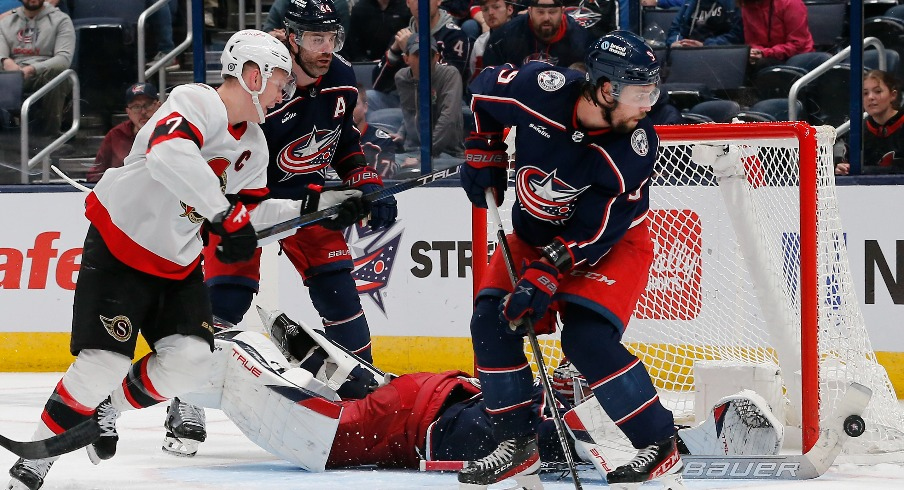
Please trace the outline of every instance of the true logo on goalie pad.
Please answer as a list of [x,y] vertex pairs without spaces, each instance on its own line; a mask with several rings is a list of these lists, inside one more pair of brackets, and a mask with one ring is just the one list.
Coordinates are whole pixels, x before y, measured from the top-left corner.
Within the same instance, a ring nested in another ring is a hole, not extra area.
[[101,315],[100,318],[105,328],[113,338],[120,342],[126,342],[131,336],[133,328],[131,322],[126,316],[122,315],[115,316],[114,318],[107,318]]

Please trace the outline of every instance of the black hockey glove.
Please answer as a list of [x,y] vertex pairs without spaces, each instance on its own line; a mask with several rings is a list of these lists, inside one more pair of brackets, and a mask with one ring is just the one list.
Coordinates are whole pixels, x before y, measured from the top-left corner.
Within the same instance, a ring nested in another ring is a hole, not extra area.
[[[396,221],[397,213],[397,203],[394,197],[390,196],[370,203],[370,217],[368,221],[372,230],[376,230],[382,228],[390,226]],[[366,166],[355,168],[352,172],[345,176],[344,183],[352,188],[359,189],[365,194],[379,191],[384,188],[384,184],[382,180],[375,170]]]
[[510,322],[512,333],[523,335],[526,331],[526,325],[523,318],[527,318],[533,323],[537,323],[546,313],[558,286],[559,271],[553,266],[538,260],[524,267],[520,279],[515,286],[514,290],[500,306],[501,310],[501,319]]
[[210,222],[210,231],[222,238],[215,252],[217,259],[226,264],[250,260],[253,256],[258,244],[255,231],[250,221],[250,214],[246,207],[236,199],[230,199],[230,207],[225,211],[215,216]]
[[502,135],[489,135],[494,139],[488,139],[488,135],[473,132],[465,141],[465,148],[466,164],[461,166],[461,184],[471,202],[477,207],[486,208],[485,188],[495,188],[497,206],[501,206],[507,186],[507,175],[508,157],[506,153],[507,145],[499,139]]

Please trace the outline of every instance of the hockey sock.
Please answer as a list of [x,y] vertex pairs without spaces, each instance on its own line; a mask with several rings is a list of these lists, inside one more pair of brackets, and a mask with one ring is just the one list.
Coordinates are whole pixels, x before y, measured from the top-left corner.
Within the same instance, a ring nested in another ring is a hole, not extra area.
[[369,327],[360,302],[353,278],[347,269],[326,272],[309,277],[305,282],[313,304],[322,318],[326,336],[335,341],[367,362],[372,363],[371,343]]
[[562,351],[586,378],[594,394],[603,408],[636,448],[642,448],[674,435],[674,422],[671,412],[662,406],[655,388],[643,364],[621,344],[619,330],[601,315],[581,306],[568,304],[563,320],[562,339]]
[[531,413],[533,389],[532,379],[533,375],[523,351],[523,337],[505,332],[508,326],[499,320],[499,297],[483,297],[478,300],[471,322],[471,331],[476,360],[476,367],[483,391],[487,410],[494,425],[494,434],[499,441],[531,434]]
[[[42,423],[53,433],[58,434],[69,429],[92,416],[97,406],[103,401],[122,378],[122,373],[128,369],[130,362],[128,357],[117,353],[96,349],[83,349],[56,387],[46,403],[41,416]],[[40,430],[34,435],[40,440],[50,434],[39,434]]]
[[213,315],[234,325],[240,323],[247,310],[250,308],[255,290],[247,286],[235,284],[216,284],[209,287],[210,296],[212,307]]
[[213,360],[209,345],[206,341],[198,337],[176,334],[165,337],[154,344],[155,352],[150,353],[132,365],[120,387],[111,394],[113,406],[119,411],[149,407],[173,397],[194,391],[201,387],[210,376]]

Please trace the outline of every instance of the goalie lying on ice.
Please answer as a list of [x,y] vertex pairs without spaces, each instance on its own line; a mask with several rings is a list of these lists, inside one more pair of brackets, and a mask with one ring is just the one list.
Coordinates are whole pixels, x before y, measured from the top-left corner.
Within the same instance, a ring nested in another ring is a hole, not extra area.
[[[219,333],[216,340],[217,374],[203,390],[180,398],[195,405],[221,409],[250,440],[274,455],[310,471],[369,464],[387,467],[417,468],[420,460],[467,461],[484,457],[497,446],[476,380],[459,371],[389,375],[355,358],[306,325],[294,323],[284,313],[259,311],[276,345],[258,332],[230,330]],[[752,392],[737,395],[729,402],[723,398],[714,410],[724,414],[695,428],[678,431],[683,444],[692,454],[725,454],[726,434],[750,433],[751,421],[771,419],[765,402],[751,401]],[[628,445],[621,450],[615,428],[592,397],[566,414],[566,422],[577,437],[577,454],[587,461],[595,462],[591,449],[595,448],[616,462],[624,453],[630,459],[636,451]],[[544,400],[538,387],[534,401],[534,421],[538,429],[541,458],[545,463],[565,461],[552,420],[540,412]],[[781,424],[761,424],[756,437],[728,437],[729,454],[747,454],[771,444],[777,449],[781,444]],[[727,410],[730,402],[732,409],[741,405],[748,407],[747,416],[737,416],[737,410]],[[568,410],[571,393],[566,393],[557,401]],[[574,428],[577,420],[583,431]],[[339,381],[337,373],[347,376]]]

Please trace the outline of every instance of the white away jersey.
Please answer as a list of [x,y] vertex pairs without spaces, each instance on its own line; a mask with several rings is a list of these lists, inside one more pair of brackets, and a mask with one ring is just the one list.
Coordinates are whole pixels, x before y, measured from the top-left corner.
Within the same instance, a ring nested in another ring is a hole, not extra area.
[[[139,132],[123,167],[108,169],[86,200],[86,216],[100,232],[113,255],[131,267],[156,276],[178,279],[186,276],[198,263],[202,247],[198,232],[204,218],[211,218],[229,207],[225,194],[239,194],[260,199],[267,196],[266,171],[269,152],[263,133],[256,123],[245,123],[229,126],[225,107],[216,90],[200,83],[176,87],[169,98]],[[293,200],[265,200],[252,211],[252,224],[258,229],[298,216],[301,205]]]

